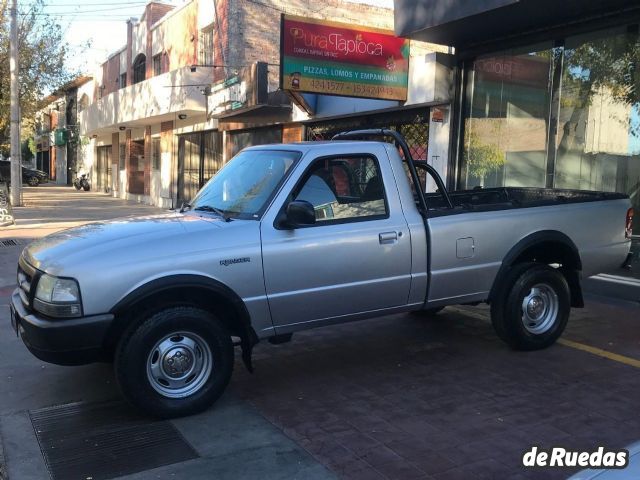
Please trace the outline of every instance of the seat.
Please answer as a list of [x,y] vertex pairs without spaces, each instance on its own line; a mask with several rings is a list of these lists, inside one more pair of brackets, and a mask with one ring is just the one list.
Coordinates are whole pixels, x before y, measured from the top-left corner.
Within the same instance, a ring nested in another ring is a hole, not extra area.
[[376,175],[370,178],[367,183],[364,191],[362,197],[362,201],[368,201],[379,200],[384,198],[384,191],[382,182],[379,176]]

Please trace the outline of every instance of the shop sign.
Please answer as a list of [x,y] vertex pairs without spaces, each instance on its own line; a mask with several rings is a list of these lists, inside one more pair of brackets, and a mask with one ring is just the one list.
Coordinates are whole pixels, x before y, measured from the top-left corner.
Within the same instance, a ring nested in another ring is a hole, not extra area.
[[48,151],[50,147],[50,141],[49,134],[45,134],[47,135],[42,135],[39,137],[37,137],[37,151]]
[[503,55],[499,57],[490,57],[476,60],[474,64],[478,77],[480,81],[506,82],[519,85],[540,88],[546,88],[549,81],[550,70],[551,66],[550,59],[546,57],[533,55],[527,56],[517,56]]
[[235,111],[262,104],[266,102],[267,82],[267,65],[261,62],[259,62],[248,67],[242,68],[236,74],[222,81],[213,84],[208,99],[209,111],[209,115],[215,118]]
[[282,15],[281,28],[280,88],[294,92],[302,92],[403,101],[407,98],[410,40],[394,36],[392,31],[356,26],[321,20],[286,15]]
[[431,117],[431,121],[435,123],[444,123],[444,114],[445,114],[444,110],[440,108],[434,107],[432,110]]

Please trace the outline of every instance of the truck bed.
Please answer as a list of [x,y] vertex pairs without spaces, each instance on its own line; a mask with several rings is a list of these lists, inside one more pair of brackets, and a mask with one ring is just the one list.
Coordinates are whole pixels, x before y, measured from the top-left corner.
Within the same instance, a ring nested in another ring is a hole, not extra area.
[[449,196],[453,204],[453,209],[447,208],[444,198],[438,192],[425,194],[430,216],[436,216],[451,215],[476,211],[490,211],[545,206],[559,204],[580,203],[596,201],[623,199],[629,197],[621,193],[566,189],[559,189],[528,187],[499,187],[483,189],[461,190],[449,192]]

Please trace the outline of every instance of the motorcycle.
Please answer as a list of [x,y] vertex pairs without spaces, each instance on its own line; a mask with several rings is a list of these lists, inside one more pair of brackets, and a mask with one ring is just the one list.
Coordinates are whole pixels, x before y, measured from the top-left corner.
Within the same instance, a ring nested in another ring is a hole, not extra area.
[[89,191],[90,189],[90,184],[86,174],[82,174],[73,181],[73,186],[77,189],[75,190],[80,190]]

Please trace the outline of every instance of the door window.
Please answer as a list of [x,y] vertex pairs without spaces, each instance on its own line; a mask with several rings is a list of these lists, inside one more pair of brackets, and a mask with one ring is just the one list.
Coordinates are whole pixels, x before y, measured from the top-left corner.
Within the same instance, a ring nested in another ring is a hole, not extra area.
[[363,220],[388,217],[388,211],[381,172],[377,160],[370,156],[350,156],[317,159],[311,166],[305,175],[302,184],[294,191],[293,199],[308,201],[314,206],[317,224],[325,224],[329,222],[337,222]]

